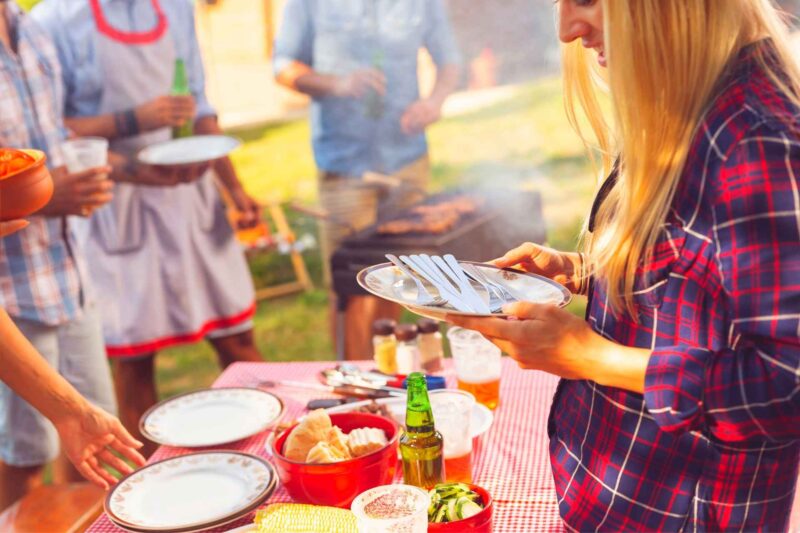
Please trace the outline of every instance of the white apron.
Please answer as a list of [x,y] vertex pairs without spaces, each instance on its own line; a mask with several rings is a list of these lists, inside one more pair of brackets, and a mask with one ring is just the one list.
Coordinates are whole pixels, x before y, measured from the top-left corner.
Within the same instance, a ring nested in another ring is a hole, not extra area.
[[[254,291],[248,266],[229,224],[213,175],[209,172],[195,183],[166,187],[139,186],[125,183],[116,184],[113,202],[94,213],[86,252],[102,313],[106,345],[110,357],[138,356],[175,344],[195,341],[216,330],[235,327],[250,320],[254,311]],[[170,92],[176,55],[173,38],[168,31],[152,32],[146,42],[130,43],[108,28],[98,3],[93,2],[97,27],[96,48],[105,82],[99,113],[104,114],[127,110]],[[147,145],[171,138],[171,129],[163,129],[111,142],[111,150],[131,155]]]

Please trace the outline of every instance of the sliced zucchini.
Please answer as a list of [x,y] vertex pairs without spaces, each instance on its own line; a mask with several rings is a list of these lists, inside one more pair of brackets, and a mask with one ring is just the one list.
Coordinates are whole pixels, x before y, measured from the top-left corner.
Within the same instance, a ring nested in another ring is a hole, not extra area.
[[447,501],[447,510],[446,515],[449,522],[453,522],[459,520],[457,509],[457,498],[452,498]]

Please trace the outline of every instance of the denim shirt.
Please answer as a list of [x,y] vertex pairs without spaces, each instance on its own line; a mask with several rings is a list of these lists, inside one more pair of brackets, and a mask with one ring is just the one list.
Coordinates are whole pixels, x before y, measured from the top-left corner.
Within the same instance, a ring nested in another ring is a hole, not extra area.
[[304,63],[321,74],[346,75],[357,70],[376,66],[382,69],[387,79],[387,91],[383,101],[383,112],[376,118],[368,113],[366,99],[340,98],[329,96],[314,99],[311,110],[312,140],[316,163],[321,170],[349,176],[360,176],[366,171],[391,173],[421,157],[428,151],[424,134],[405,135],[400,129],[400,118],[407,107],[419,98],[417,73],[419,48],[426,48],[438,67],[461,63],[459,54],[442,0],[288,0],[275,48],[274,69],[278,74],[293,61]]

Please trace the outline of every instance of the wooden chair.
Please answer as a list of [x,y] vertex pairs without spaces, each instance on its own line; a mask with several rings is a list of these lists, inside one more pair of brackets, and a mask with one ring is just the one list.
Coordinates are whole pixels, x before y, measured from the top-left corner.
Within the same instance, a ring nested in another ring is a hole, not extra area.
[[77,533],[85,531],[103,511],[103,502],[106,492],[90,483],[71,483],[67,484],[46,485],[36,488],[4,511],[0,516],[0,531],[7,533]]

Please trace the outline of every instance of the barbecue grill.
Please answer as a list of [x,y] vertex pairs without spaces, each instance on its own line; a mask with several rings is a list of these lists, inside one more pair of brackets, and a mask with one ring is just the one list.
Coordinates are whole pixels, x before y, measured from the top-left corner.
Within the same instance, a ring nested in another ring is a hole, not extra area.
[[[363,268],[386,261],[384,254],[389,253],[397,255],[423,253],[434,255],[452,254],[462,260],[487,261],[500,256],[510,249],[526,241],[541,243],[546,239],[540,194],[534,191],[460,190],[447,192],[429,196],[417,205],[434,205],[457,196],[470,196],[479,200],[479,208],[474,212],[463,216],[453,228],[441,234],[411,233],[396,235],[379,234],[378,227],[383,220],[347,238],[331,257],[332,285],[337,297],[337,357],[344,359],[343,327],[344,313],[348,296],[368,294],[357,283],[356,276]],[[412,206],[407,210],[391,217],[401,217],[416,206]]]

